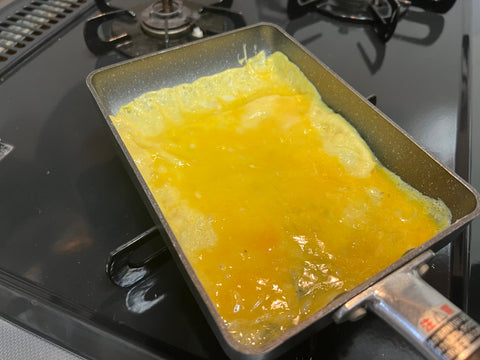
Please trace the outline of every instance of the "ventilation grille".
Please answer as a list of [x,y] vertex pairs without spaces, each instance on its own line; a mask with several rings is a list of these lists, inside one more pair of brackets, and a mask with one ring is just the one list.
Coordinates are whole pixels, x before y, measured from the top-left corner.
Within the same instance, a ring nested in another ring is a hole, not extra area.
[[43,43],[69,23],[89,9],[94,0],[34,0],[16,11],[14,10],[13,15],[8,15],[3,21],[0,17],[0,71],[1,81],[5,80],[3,76],[22,60],[24,59]]

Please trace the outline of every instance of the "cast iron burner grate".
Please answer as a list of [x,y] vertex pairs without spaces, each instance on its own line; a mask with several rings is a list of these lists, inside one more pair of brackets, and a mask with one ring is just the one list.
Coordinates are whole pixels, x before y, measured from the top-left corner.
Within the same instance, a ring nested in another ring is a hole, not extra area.
[[110,252],[106,264],[106,273],[111,282],[120,287],[125,288],[131,287],[152,275],[162,263],[170,258],[169,254],[163,239],[166,236],[164,232],[159,230],[154,226]]
[[287,6],[287,11],[290,19],[294,19],[300,17],[309,12],[316,11],[325,15],[341,20],[359,23],[365,23],[371,25],[378,36],[382,41],[386,42],[391,38],[395,31],[398,22],[402,15],[407,11],[410,6],[418,7],[430,12],[445,13],[452,7],[456,0],[289,0]]
[[245,26],[246,23],[242,15],[230,10],[232,1],[223,0],[207,7],[192,1],[172,0],[162,0],[147,4],[143,4],[131,9],[125,10],[112,7],[104,0],[96,0],[97,6],[103,13],[88,20],[84,28],[84,35],[87,46],[92,53],[100,55],[116,50],[126,56],[135,57],[161,50]]

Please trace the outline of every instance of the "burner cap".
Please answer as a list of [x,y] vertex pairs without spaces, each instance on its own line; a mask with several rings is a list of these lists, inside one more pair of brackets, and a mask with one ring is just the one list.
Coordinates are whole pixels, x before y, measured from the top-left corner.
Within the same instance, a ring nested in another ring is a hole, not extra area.
[[200,17],[199,13],[183,5],[182,0],[169,0],[171,1],[161,0],[163,1],[158,1],[147,7],[141,14],[141,28],[147,33],[156,36],[173,36],[185,33],[187,31],[191,28],[193,23]]

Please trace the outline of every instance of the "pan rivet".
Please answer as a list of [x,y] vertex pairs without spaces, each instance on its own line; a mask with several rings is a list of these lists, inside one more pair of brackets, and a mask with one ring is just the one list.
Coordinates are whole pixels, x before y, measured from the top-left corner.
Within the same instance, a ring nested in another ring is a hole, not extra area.
[[367,310],[365,308],[359,307],[349,312],[348,316],[348,320],[353,322],[354,321],[360,320],[362,318],[367,314]]
[[417,271],[420,276],[423,276],[430,268],[431,267],[427,264],[422,264],[422,265],[418,267]]

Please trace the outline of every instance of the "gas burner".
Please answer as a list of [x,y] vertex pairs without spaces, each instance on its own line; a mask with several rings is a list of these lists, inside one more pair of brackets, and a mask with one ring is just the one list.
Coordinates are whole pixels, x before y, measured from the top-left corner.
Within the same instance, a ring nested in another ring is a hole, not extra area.
[[184,7],[182,1],[162,0],[164,1],[159,1],[147,7],[141,14],[141,27],[149,35],[162,37],[169,36],[182,35],[191,30],[194,23],[196,21],[200,18],[200,14],[188,7]]
[[361,23],[372,25],[374,30],[382,41],[387,42],[392,36],[395,30],[400,17],[406,12],[410,6],[418,7],[431,12],[440,13],[444,13],[452,7],[456,0],[288,0],[287,11],[290,19],[298,18],[308,12],[315,11],[334,18],[346,21]]
[[289,0],[287,9],[290,18],[296,18],[310,11],[317,11],[325,15],[342,20],[353,22],[372,24],[378,36],[385,42],[389,40],[394,33],[399,17],[408,8],[398,0]]
[[119,9],[111,6],[103,0],[96,0],[97,6],[103,13],[88,20],[84,28],[84,36],[87,46],[92,53],[99,55],[115,50],[129,57],[135,57],[161,50],[234,29],[245,26],[245,21],[241,15],[228,9],[231,3],[226,0],[218,2],[210,6],[203,6],[194,1],[171,0],[162,0],[151,3],[143,4],[128,10]]
[[[320,7],[318,7],[318,11],[334,17],[347,20],[361,22],[371,22],[376,21],[375,11],[380,16],[383,18],[390,18],[395,10],[402,7],[400,5],[397,1],[377,0],[330,0]],[[371,10],[374,9],[375,13]]]

